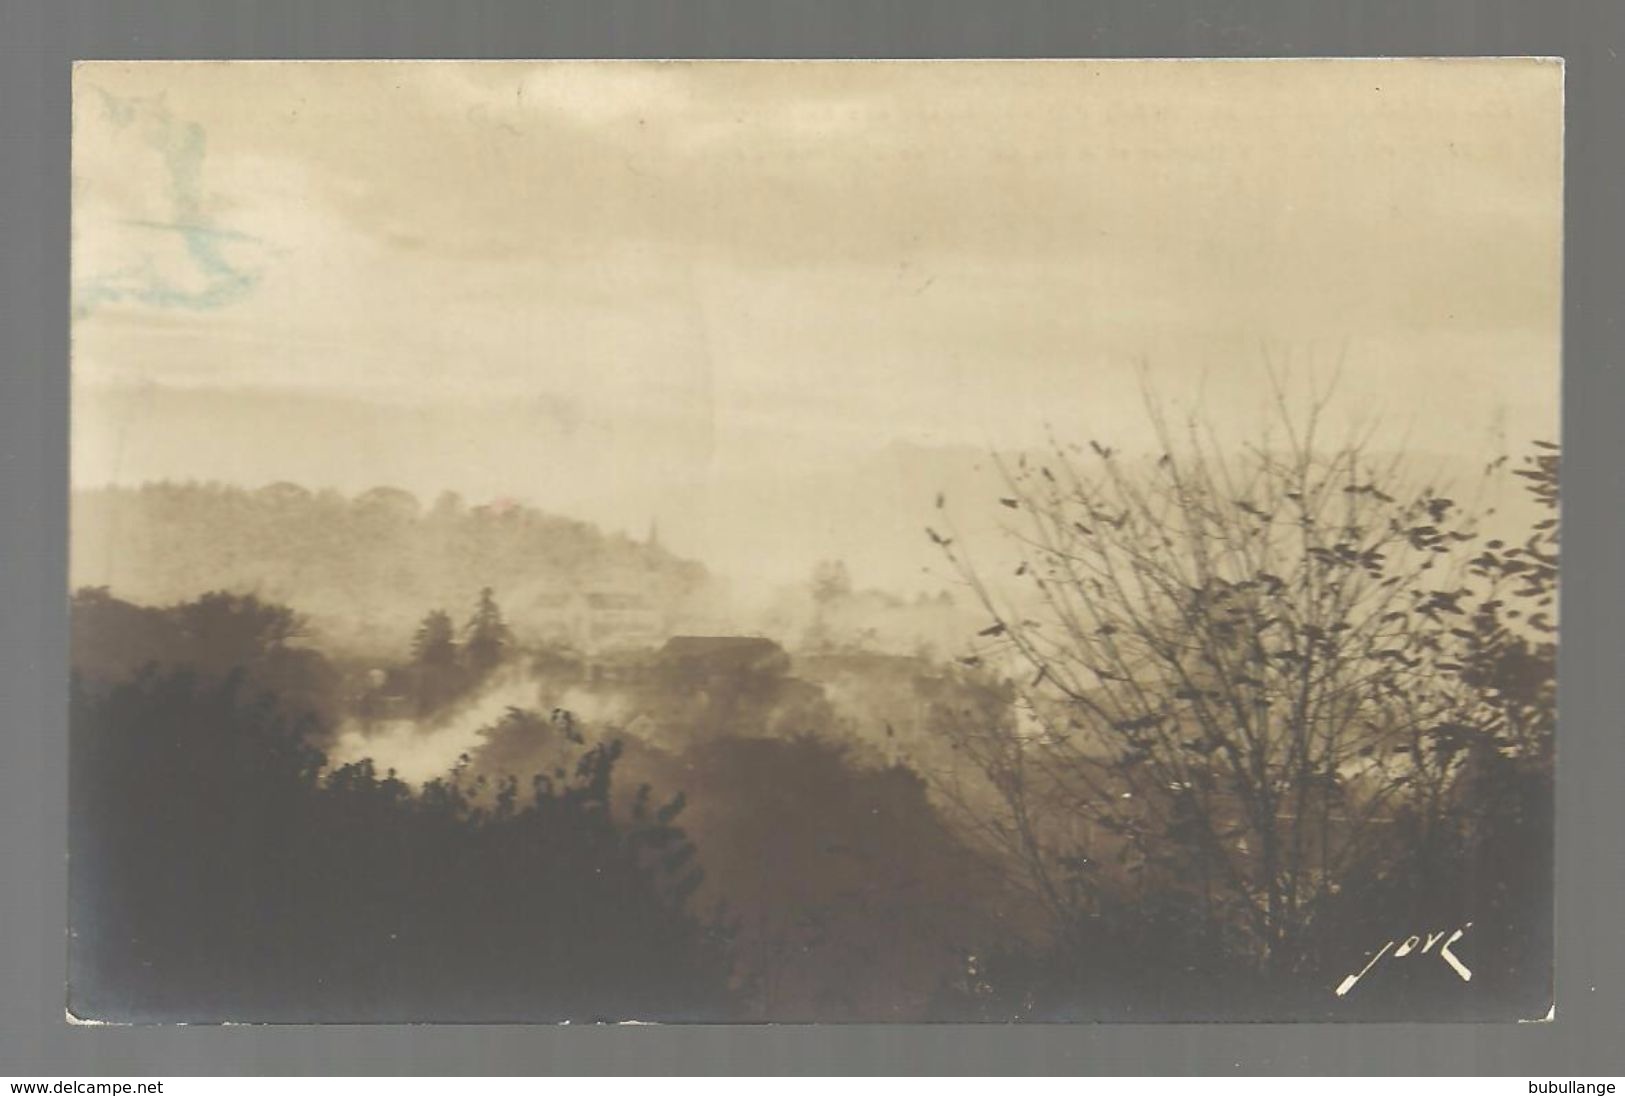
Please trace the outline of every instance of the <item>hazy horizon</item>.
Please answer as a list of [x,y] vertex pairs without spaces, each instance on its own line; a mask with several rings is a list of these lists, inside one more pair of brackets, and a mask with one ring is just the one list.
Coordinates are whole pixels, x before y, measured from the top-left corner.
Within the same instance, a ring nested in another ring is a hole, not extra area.
[[899,483],[850,527],[838,527],[840,483],[884,469],[894,443],[942,451],[1034,448],[1046,431],[1143,447],[1142,370],[1168,398],[1247,438],[1267,411],[1266,361],[1298,388],[1342,370],[1333,429],[1377,419],[1409,448],[1477,458],[1558,433],[1561,68],[1545,62],[729,63],[81,64],[74,79],[74,484],[200,477],[251,486],[282,480],[352,491],[389,483],[424,497],[515,498],[639,537],[656,523],[672,548],[743,580],[782,581],[833,555],[880,583],[903,584],[919,565],[901,558],[941,482]]

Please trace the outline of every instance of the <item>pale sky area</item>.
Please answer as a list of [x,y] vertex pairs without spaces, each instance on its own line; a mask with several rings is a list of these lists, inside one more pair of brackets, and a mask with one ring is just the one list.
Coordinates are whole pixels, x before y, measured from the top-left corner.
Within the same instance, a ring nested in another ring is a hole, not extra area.
[[1049,425],[1068,437],[1143,441],[1139,373],[1243,437],[1256,429],[1265,354],[1296,380],[1343,363],[1337,417],[1379,419],[1415,449],[1474,457],[1557,434],[1561,259],[1561,67],[1547,61],[1246,63],[85,63],[74,74],[74,484],[210,478],[254,486],[284,479],[350,491],[391,483],[430,499],[449,488],[476,502],[503,495],[640,534],[656,519],[668,544],[735,576],[793,577],[824,556],[849,557],[858,580],[900,581],[932,496],[932,449],[1034,446]]

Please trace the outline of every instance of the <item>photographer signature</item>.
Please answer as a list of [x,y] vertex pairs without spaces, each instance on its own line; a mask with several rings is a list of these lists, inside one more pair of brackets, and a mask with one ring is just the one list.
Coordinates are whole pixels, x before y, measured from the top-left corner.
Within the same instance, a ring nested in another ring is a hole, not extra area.
[[[1417,935],[1411,935],[1401,943],[1395,940],[1389,940],[1358,973],[1349,975],[1338,986],[1335,991],[1336,996],[1342,997],[1349,993],[1364,976],[1398,944],[1392,955],[1396,959],[1413,955],[1427,955],[1446,933],[1441,931],[1437,933],[1428,933],[1425,939]],[[1472,922],[1467,922],[1452,933],[1437,953],[1440,959],[1451,967],[1463,981],[1470,981],[1473,973],[1451,952],[1451,947],[1464,936],[1467,930],[1472,927]]]

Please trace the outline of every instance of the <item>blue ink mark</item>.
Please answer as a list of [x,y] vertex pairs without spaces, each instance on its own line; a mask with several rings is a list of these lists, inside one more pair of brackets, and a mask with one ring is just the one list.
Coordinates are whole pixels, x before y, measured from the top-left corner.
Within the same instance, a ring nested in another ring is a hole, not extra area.
[[263,240],[216,225],[203,206],[203,169],[206,153],[206,137],[200,125],[175,119],[161,99],[121,98],[96,88],[107,117],[121,131],[140,120],[144,126],[144,143],[161,158],[167,176],[170,219],[163,221],[126,221],[131,226],[180,234],[189,264],[183,279],[161,269],[152,254],[144,254],[134,263],[88,278],[76,287],[74,315],[83,317],[102,304],[129,301],[157,307],[198,311],[216,310],[243,298],[261,282],[264,269],[252,268],[227,254],[227,247],[247,245],[263,248]]

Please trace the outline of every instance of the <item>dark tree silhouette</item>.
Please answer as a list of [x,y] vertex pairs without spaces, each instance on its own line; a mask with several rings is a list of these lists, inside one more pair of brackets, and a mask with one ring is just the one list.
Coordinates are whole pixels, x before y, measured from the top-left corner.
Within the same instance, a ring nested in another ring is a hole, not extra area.
[[412,669],[415,677],[418,715],[422,717],[432,715],[465,693],[476,680],[476,672],[473,667],[465,668],[461,663],[455,637],[455,628],[450,616],[442,610],[435,610],[425,617],[414,636],[412,647]]
[[449,667],[455,665],[458,653],[455,638],[455,629],[449,614],[441,610],[434,610],[426,616],[415,634],[412,647],[412,655],[414,662],[421,666]]
[[[1542,514],[1519,545],[1496,538],[1475,544],[1461,613],[1434,663],[1441,676],[1460,684],[1455,711],[1416,747],[1435,757],[1433,769],[1447,768],[1453,779],[1404,804],[1395,821],[1395,847],[1355,865],[1326,918],[1345,939],[1375,920],[1438,927],[1473,924],[1475,997],[1453,1001],[1454,1015],[1469,1016],[1489,1002],[1516,1002],[1524,1019],[1544,1016],[1552,1000],[1554,825],[1557,661],[1556,610],[1559,552],[1559,449],[1553,443],[1540,442],[1513,474],[1521,478]],[[1393,975],[1364,988],[1372,1015],[1395,1015],[1414,1008],[1429,988]],[[1352,948],[1342,961],[1357,966],[1365,960]]]
[[471,669],[479,676],[487,674],[503,661],[512,645],[513,637],[503,618],[490,586],[482,589],[474,612],[465,628],[466,635],[464,654]]
[[[1496,721],[1469,715],[1497,692],[1459,660],[1462,641],[1471,642],[1469,552],[1475,525],[1451,497],[1406,481],[1400,456],[1379,460],[1354,441],[1325,446],[1317,435],[1324,399],[1296,420],[1282,399],[1281,433],[1237,454],[1224,451],[1195,422],[1178,438],[1154,403],[1148,408],[1163,452],[1140,467],[1103,445],[1055,445],[1046,457],[1003,466],[1020,593],[1010,594],[949,533],[930,531],[992,614],[977,661],[1013,682],[1015,704],[1008,718],[946,725],[957,747],[981,769],[995,807],[972,821],[986,838],[1024,868],[1024,879],[1052,915],[1057,949],[1079,970],[1101,951],[1100,927],[1123,897],[1170,917],[1160,948],[1221,973],[1229,956],[1265,980],[1308,976],[1320,968],[1349,883],[1372,864],[1412,856],[1403,829],[1436,834],[1475,790],[1464,735],[1482,744],[1503,733]],[[1483,658],[1500,660],[1488,676],[1500,680],[1526,649],[1495,646],[1486,631]],[[1514,571],[1556,565],[1530,545],[1514,561]],[[1524,707],[1550,713],[1550,698],[1540,694]],[[1502,724],[1517,721],[1500,700]]]

